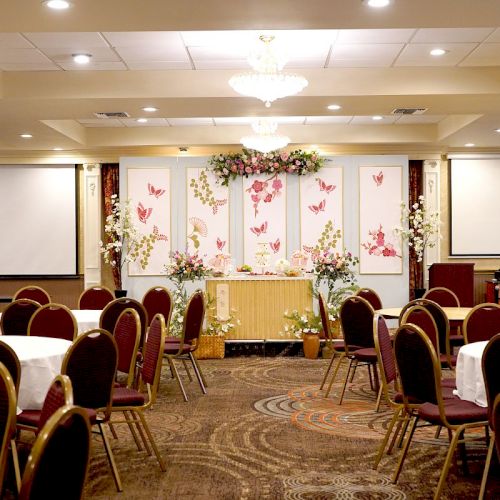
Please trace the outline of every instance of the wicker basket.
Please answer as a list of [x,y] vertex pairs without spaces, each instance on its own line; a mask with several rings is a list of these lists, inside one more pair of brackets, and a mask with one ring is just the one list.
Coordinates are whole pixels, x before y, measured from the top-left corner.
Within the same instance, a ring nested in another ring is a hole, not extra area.
[[199,344],[194,354],[197,359],[220,359],[224,358],[225,352],[225,336],[219,336],[201,335],[199,338]]

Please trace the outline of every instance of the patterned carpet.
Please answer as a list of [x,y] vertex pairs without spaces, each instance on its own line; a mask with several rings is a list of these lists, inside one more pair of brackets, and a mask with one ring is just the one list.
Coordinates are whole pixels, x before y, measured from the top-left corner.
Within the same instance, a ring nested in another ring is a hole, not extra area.
[[[101,443],[95,437],[93,455],[84,498],[105,499],[306,499],[431,499],[446,452],[446,433],[442,432],[442,439],[434,440],[434,429],[419,429],[398,484],[393,486],[390,479],[395,463],[395,456],[385,456],[378,471],[371,469],[378,446],[391,415],[384,406],[379,414],[374,412],[375,398],[369,387],[365,369],[359,369],[342,405],[337,404],[340,384],[336,384],[328,400],[318,389],[324,369],[329,360],[308,360],[301,357],[280,357],[266,358],[254,356],[200,361],[208,383],[208,394],[203,396],[196,382],[185,381],[190,402],[184,401],[168,369],[163,372],[159,401],[147,417],[167,465],[167,472],[162,474],[154,457],[138,451],[126,427],[118,425],[119,440],[111,439],[124,487],[124,493],[116,493]],[[452,499],[477,498],[485,451],[482,446],[474,446],[470,454],[469,475],[464,477],[457,466],[452,467],[443,498]]]

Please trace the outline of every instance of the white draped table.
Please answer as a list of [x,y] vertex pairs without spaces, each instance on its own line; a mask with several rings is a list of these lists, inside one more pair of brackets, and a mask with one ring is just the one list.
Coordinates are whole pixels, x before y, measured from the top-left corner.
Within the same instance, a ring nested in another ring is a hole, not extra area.
[[485,387],[482,370],[482,354],[488,342],[484,341],[467,344],[461,347],[458,353],[456,368],[456,382],[457,388],[455,392],[460,398],[474,403],[482,407],[487,407],[487,400]]
[[62,339],[42,337],[12,336],[0,336],[0,342],[7,344],[14,350],[19,359],[21,367],[21,375],[18,399],[18,414],[21,410],[30,409],[41,409],[47,392],[54,377],[60,373],[63,359],[72,342]]
[[78,334],[84,333],[85,331],[99,327],[99,321],[102,310],[71,310],[76,319],[78,327]]

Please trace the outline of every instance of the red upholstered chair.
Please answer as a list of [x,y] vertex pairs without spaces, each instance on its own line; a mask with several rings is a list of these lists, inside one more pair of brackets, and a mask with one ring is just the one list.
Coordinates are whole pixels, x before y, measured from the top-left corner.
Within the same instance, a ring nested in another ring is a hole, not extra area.
[[382,309],[382,302],[377,292],[370,288],[364,287],[356,291],[355,295],[359,296],[367,300],[372,306],[374,310]]
[[0,332],[4,335],[27,335],[29,322],[35,311],[41,307],[40,303],[37,302],[30,299],[18,299],[7,305],[2,314],[0,320]]
[[165,342],[164,350],[164,354],[167,359],[172,372],[179,385],[185,401],[189,401],[175,363],[176,360],[190,360],[203,394],[206,394],[206,384],[200,368],[193,354],[197,348],[197,344],[202,329],[205,313],[205,301],[204,294],[201,290],[197,290],[191,296],[188,302],[184,316],[183,329],[182,335],[177,342]]
[[23,500],[44,499],[68,499],[77,500],[81,498],[88,469],[90,453],[90,428],[88,416],[83,409],[75,406],[62,406],[48,420],[37,436],[30,454],[24,471],[19,499]]
[[9,345],[4,342],[0,341],[0,362],[3,363],[9,372],[13,380],[16,391],[16,395],[18,394],[20,381],[21,371],[21,367],[19,359],[15,351]]
[[[412,420],[406,440],[402,450],[397,468],[393,476],[393,482],[396,483],[402,468],[417,425],[419,421],[438,426],[446,427],[452,436],[445,462],[443,466],[434,499],[440,498],[458,441],[465,442],[466,438],[465,432],[471,428],[486,427],[487,423],[487,409],[480,407],[473,403],[456,398],[444,400],[442,392],[441,381],[441,369],[438,356],[429,338],[419,327],[412,324],[403,324],[398,328],[394,340],[394,349],[397,369],[400,376],[403,399],[405,410]],[[416,406],[412,404],[413,399],[423,403]],[[479,438],[476,434],[471,440]]]
[[111,290],[106,287],[102,286],[92,286],[83,291],[80,296],[78,302],[78,309],[93,310],[101,310],[105,308],[105,306],[115,298]]
[[164,317],[167,325],[168,325],[172,310],[172,297],[170,292],[167,288],[160,286],[156,286],[149,289],[143,296],[142,303],[147,312],[148,318],[148,326],[156,314],[161,313]]
[[[148,443],[150,443],[162,471],[166,470],[165,464],[157,447],[145,418],[145,410],[149,409],[155,402],[161,374],[162,358],[165,343],[166,331],[166,324],[163,315],[158,314],[153,317],[150,325],[144,351],[144,359],[139,371],[139,387],[146,386],[148,397],[146,401],[144,393],[130,386],[115,388],[112,400],[112,412],[132,412],[132,422],[145,432],[147,440],[141,431],[144,444],[150,454]],[[130,428],[131,419],[118,421],[114,417],[111,421],[113,425],[120,423],[127,423]]]
[[[370,379],[371,388],[378,393],[379,387],[377,371],[376,367],[377,363],[377,354],[374,346],[373,329],[373,323],[374,309],[367,300],[357,296],[351,296],[346,299],[341,306],[339,315],[343,332],[346,357],[350,360],[339,402],[341,405],[344,395],[348,380],[352,370],[351,382],[354,376],[356,368],[360,363],[367,366]],[[334,382],[332,378],[330,385]],[[372,375],[372,366],[373,368],[373,378]]]
[[61,373],[69,376],[73,389],[74,404],[85,408],[92,426],[97,426],[100,435],[106,452],[117,490],[122,492],[122,487],[120,478],[109,441],[104,429],[104,424],[109,422],[118,357],[118,351],[115,339],[108,331],[101,329],[92,329],[78,336],[66,354],[61,367]]
[[484,303],[476,306],[470,311],[463,322],[464,340],[465,344],[481,341],[488,341],[496,334],[500,332],[500,305],[492,303]]
[[41,305],[45,305],[51,302],[50,295],[43,288],[36,286],[28,286],[20,289],[16,292],[14,296],[14,301],[19,299],[24,298],[33,300],[37,302]]
[[118,348],[118,360],[117,371],[123,373],[127,374],[127,380],[125,384],[128,387],[133,387],[136,376],[136,363],[141,333],[141,326],[139,314],[133,308],[126,308],[120,315],[117,320],[113,334]]
[[77,322],[73,314],[68,307],[61,304],[49,303],[37,309],[31,318],[28,327],[28,335],[45,337],[58,338],[73,341],[76,337],[78,333],[78,329]]

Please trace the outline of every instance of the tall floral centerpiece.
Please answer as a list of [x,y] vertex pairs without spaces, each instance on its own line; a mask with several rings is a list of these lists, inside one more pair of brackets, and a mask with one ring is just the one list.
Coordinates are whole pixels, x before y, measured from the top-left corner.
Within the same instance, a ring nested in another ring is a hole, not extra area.
[[116,290],[122,290],[122,276],[123,268],[126,263],[138,262],[143,270],[147,267],[156,237],[153,233],[147,234],[141,234],[138,230],[134,223],[130,206],[130,200],[121,203],[117,195],[113,194],[111,198],[112,209],[110,214],[106,218],[104,229],[104,241],[100,240],[100,251],[103,255],[105,263],[109,264],[113,269],[113,277]]
[[401,218],[402,226],[395,228],[396,233],[401,235],[408,242],[410,254],[410,278],[412,282],[410,286],[415,289],[424,289],[423,263],[422,264],[426,248],[433,248],[436,244],[440,226],[440,215],[438,211],[432,211],[428,209],[424,196],[420,195],[416,203],[409,207],[403,202],[401,204],[402,213]]
[[171,263],[165,266],[166,275],[174,283],[175,287],[173,294],[173,307],[170,325],[170,335],[179,337],[182,334],[184,314],[187,304],[188,298],[185,286],[185,282],[202,279],[210,273],[211,268],[206,265],[203,260],[197,253],[191,254],[184,252],[176,251],[171,254]]

